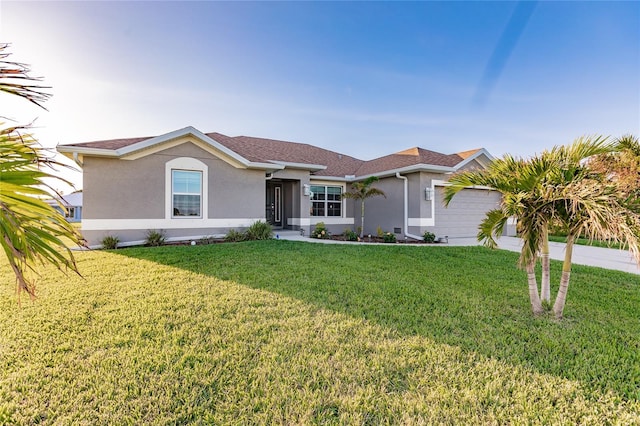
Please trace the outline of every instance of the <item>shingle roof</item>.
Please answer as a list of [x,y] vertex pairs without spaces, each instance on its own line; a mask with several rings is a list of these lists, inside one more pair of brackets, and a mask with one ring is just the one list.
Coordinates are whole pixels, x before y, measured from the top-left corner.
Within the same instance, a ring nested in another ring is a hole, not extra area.
[[[307,144],[262,138],[243,136],[231,137],[217,132],[213,132],[206,135],[239,155],[252,162],[266,163],[271,162],[277,163],[284,162],[326,166],[327,169],[314,173],[321,176],[343,177],[349,175],[364,176],[422,164],[436,166],[453,167],[478,151],[477,149],[454,154],[445,154],[417,147],[412,148],[368,161],[364,161],[353,157]],[[97,141],[65,145],[76,147],[115,150],[147,140],[152,137],[143,137]]]
[[130,138],[107,140],[95,141],[89,142],[70,144],[65,146],[72,146],[79,147],[100,149],[115,150],[146,140],[153,138],[151,137],[139,137],[135,138]]
[[324,176],[338,176],[343,177],[354,173],[363,161],[346,155],[307,144],[244,136],[230,137],[217,133],[207,133],[208,136],[250,161],[267,162],[281,162],[323,165],[328,168],[317,173]]
[[452,167],[461,162],[463,158],[456,154],[449,155],[436,152],[417,147],[409,149],[368,161],[363,164],[355,173],[358,176],[363,176],[420,164],[434,165],[439,166]]

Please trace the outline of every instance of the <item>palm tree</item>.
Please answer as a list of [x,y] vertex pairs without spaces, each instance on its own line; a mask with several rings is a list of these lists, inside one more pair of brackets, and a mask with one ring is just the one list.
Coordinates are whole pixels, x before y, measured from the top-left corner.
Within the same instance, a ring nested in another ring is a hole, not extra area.
[[[540,198],[537,193],[549,165],[542,161],[530,161],[505,155],[503,159],[494,160],[487,169],[466,171],[453,176],[449,181],[450,185],[445,188],[445,204],[448,205],[454,196],[464,188],[475,186],[491,187],[503,194],[500,208],[489,211],[480,225],[477,239],[492,248],[498,247],[494,237],[501,236],[509,219],[513,217],[517,218],[518,231],[524,242],[518,265],[527,271],[530,301],[533,313],[538,314],[543,312],[540,294],[538,290],[534,267],[538,253],[545,247],[549,219],[540,205]],[[548,287],[548,256],[545,270],[543,266],[543,288],[546,281]]]
[[[51,263],[59,269],[71,269],[77,273],[78,269],[71,251],[65,244],[65,239],[76,245],[81,244],[81,237],[57,210],[46,203],[43,199],[55,192],[47,181],[60,181],[70,183],[46,170],[58,167],[68,167],[49,158],[34,138],[22,132],[28,127],[13,126],[0,129],[0,244],[16,277],[18,292],[25,291],[32,297],[36,296],[34,282],[29,273],[36,273],[36,263]],[[34,80],[27,75],[28,68],[21,64],[4,61],[8,54],[3,52],[7,45],[0,45],[0,92],[18,95],[38,105],[50,95],[38,92],[43,87],[27,83]]]
[[[625,205],[617,195],[617,185],[603,174],[592,170],[585,160],[595,155],[601,155],[614,150],[616,146],[602,137],[576,139],[571,145],[558,147],[527,160],[507,156],[494,162],[485,170],[463,172],[450,178],[451,185],[445,189],[445,204],[449,203],[455,194],[467,187],[477,185],[488,186],[500,192],[503,196],[500,208],[490,211],[481,224],[478,238],[491,248],[496,246],[495,237],[500,236],[508,219],[514,216],[518,222],[518,232],[524,243],[518,264],[527,271],[530,297],[533,312],[537,314],[543,311],[538,292],[534,269],[537,256],[548,253],[548,229],[551,222],[561,224],[568,232],[563,270],[559,289],[553,309],[556,317],[562,318],[569,283],[573,245],[579,234],[594,239],[608,239],[626,245],[640,264],[639,240],[640,232],[640,217]],[[544,281],[549,279],[548,257],[545,267],[543,255],[543,299],[546,291]]]
[[553,308],[556,318],[562,318],[570,277],[572,252],[575,241],[580,235],[589,239],[608,240],[628,248],[636,261],[640,264],[640,215],[630,207],[619,195],[620,187],[610,176],[593,169],[586,160],[595,156],[615,152],[619,147],[618,142],[610,143],[606,142],[606,138],[578,138],[572,145],[556,147],[546,154],[556,165],[545,184],[545,201],[551,206],[555,217],[567,231],[567,239],[559,290]]
[[372,187],[371,185],[380,179],[376,176],[371,176],[366,179],[352,184],[353,191],[343,193],[345,198],[360,200],[361,204],[361,223],[360,238],[363,238],[364,233],[365,199],[376,196],[382,196],[386,198],[385,194],[382,190]]

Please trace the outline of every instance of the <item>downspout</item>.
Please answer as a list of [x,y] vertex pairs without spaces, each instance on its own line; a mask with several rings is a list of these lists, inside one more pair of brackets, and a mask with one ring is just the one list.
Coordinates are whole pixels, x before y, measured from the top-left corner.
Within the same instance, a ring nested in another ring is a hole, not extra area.
[[82,168],[83,167],[83,163],[82,162],[79,158],[78,152],[73,152],[73,159],[76,164],[80,167]]
[[404,176],[400,175],[400,173],[396,171],[396,178],[404,180],[404,236],[418,240],[422,240],[424,238],[421,236],[413,235],[408,232],[408,178]]

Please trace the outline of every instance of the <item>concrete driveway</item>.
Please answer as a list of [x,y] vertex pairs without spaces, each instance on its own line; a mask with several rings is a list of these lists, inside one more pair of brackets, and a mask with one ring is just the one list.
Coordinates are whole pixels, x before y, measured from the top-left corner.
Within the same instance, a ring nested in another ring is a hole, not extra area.
[[[578,245],[574,245],[572,260],[573,264],[601,267],[606,269],[617,270],[636,274],[640,274],[640,269],[629,252],[624,250]],[[522,242],[519,238],[511,237],[502,237],[498,240],[499,248],[507,250],[520,252],[522,246]],[[549,242],[550,258],[557,260],[564,260],[565,250],[565,243]]]
[[[629,252],[621,250],[587,246],[581,245],[575,245],[573,250],[572,263],[575,264],[600,267],[602,268],[627,272],[640,275],[640,269],[633,259]],[[349,242],[315,239],[300,235],[298,231],[276,231],[278,238],[284,239],[319,243],[342,244],[354,244],[353,242]],[[499,248],[511,251],[520,252],[522,246],[522,242],[519,238],[513,237],[501,237],[498,241]],[[565,243],[550,242],[550,258],[561,261],[564,259]],[[468,246],[479,245],[478,241],[474,238],[450,238],[448,244],[442,244],[442,246]]]

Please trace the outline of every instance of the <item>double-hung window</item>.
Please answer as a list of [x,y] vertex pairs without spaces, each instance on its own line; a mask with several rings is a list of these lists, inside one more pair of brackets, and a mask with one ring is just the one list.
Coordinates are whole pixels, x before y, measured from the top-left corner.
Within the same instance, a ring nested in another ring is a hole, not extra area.
[[338,217],[342,217],[342,187],[338,186],[330,186],[312,185],[310,189],[312,193],[311,200],[311,216]]
[[180,170],[172,170],[172,203],[173,217],[202,217],[202,171]]

